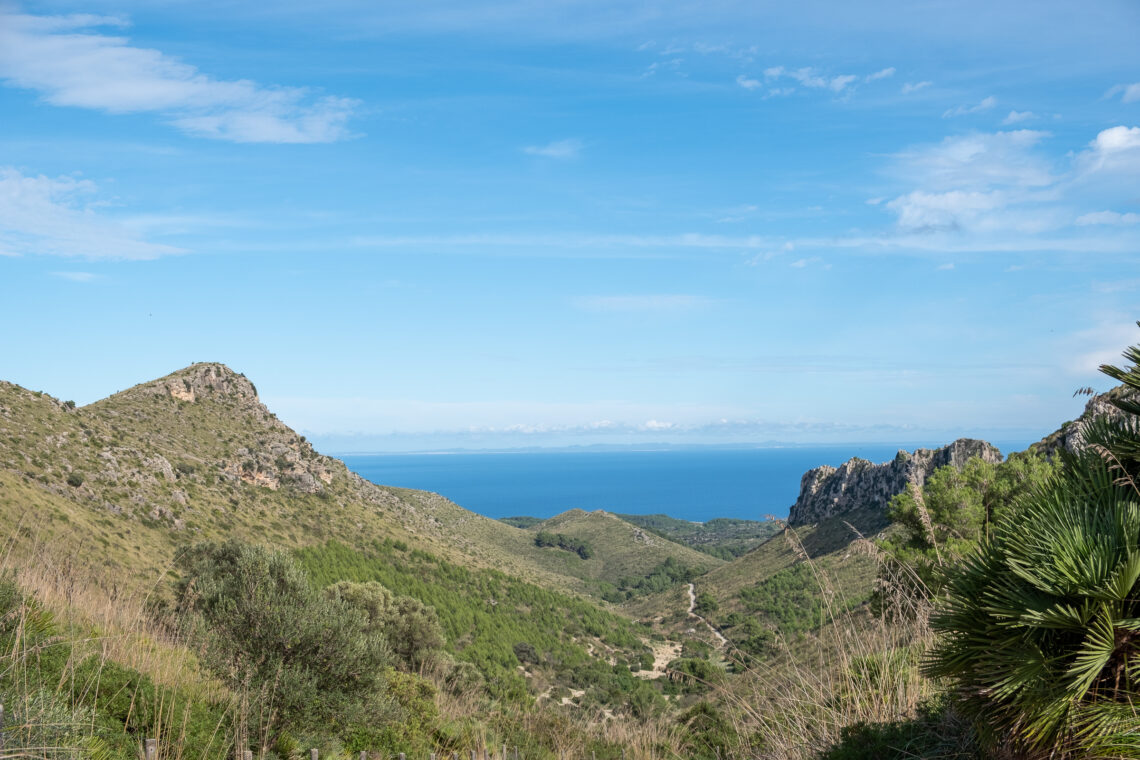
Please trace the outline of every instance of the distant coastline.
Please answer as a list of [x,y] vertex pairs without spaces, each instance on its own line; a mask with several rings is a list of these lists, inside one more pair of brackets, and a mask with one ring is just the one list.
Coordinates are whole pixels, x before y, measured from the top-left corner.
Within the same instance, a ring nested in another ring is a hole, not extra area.
[[[879,441],[857,441],[837,443],[770,441],[750,443],[680,443],[656,442],[621,444],[594,444],[551,446],[491,447],[486,448],[462,447],[431,449],[411,449],[404,451],[372,450],[322,449],[323,453],[337,458],[367,456],[419,456],[442,455],[602,453],[688,451],[745,451],[791,449],[804,450],[808,449],[819,450],[845,449],[860,450],[871,448],[891,447],[912,451],[917,448],[938,448],[954,439],[935,441],[920,439],[916,441],[903,441],[896,443],[886,443]],[[1023,450],[1038,440],[1041,436],[1001,440],[984,438],[1005,453]]]
[[[837,466],[855,455],[876,463],[891,460],[900,448],[911,450],[922,445],[878,444],[748,446],[592,447],[500,451],[476,450],[338,455],[353,471],[376,484],[437,492],[471,511],[495,518],[523,515],[547,518],[573,508],[635,514],[662,514],[699,523],[719,517],[760,520],[767,516],[784,518],[797,497],[803,472],[823,464]],[[997,443],[1003,453],[1025,449],[1027,442]],[[927,444],[928,449],[942,444]]]

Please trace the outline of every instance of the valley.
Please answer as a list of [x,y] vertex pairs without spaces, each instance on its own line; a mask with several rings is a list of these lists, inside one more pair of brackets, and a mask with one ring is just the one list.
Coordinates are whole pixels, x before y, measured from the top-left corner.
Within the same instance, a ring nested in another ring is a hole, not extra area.
[[[185,721],[199,713],[230,715],[246,689],[215,671],[196,631],[195,569],[185,559],[206,552],[270,551],[314,592],[346,605],[354,599],[387,599],[371,613],[392,648],[386,678],[394,690],[386,719],[403,728],[352,740],[366,751],[457,748],[522,742],[540,756],[552,756],[562,746],[588,747],[601,758],[667,752],[695,758],[765,737],[767,723],[747,706],[752,699],[780,700],[792,694],[787,679],[848,678],[851,641],[885,648],[870,657],[897,657],[909,681],[895,710],[909,710],[935,688],[915,675],[915,651],[900,630],[874,615],[881,606],[885,547],[904,533],[891,519],[899,493],[930,487],[946,474],[1004,464],[981,442],[958,442],[938,451],[900,452],[893,463],[873,466],[860,460],[808,475],[790,521],[711,520],[707,523],[575,509],[550,518],[487,519],[435,494],[372,484],[318,451],[261,404],[252,382],[221,364],[198,364],[82,408],[8,383],[0,384],[0,516],[5,524],[4,565],[9,577],[51,609],[63,638],[92,627],[104,637],[161,649],[178,675],[112,647],[100,655],[159,686],[159,700],[181,705]],[[724,729],[703,750],[692,743],[698,714],[753,725],[751,739]],[[314,729],[262,714],[266,751],[282,756],[283,737],[314,736]],[[30,678],[76,678],[69,665],[38,666]],[[74,604],[70,589],[83,588],[87,606]],[[431,703],[421,725],[409,717]],[[128,730],[154,730],[126,720]]]

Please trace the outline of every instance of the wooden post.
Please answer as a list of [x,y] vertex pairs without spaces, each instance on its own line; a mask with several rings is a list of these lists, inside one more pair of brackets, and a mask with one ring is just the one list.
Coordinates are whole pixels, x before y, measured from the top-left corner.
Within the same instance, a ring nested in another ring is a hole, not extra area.
[[156,760],[157,754],[157,740],[152,738],[144,739],[144,756],[145,760]]
[[517,745],[515,746],[514,759],[515,760],[519,760],[519,749]]
[[368,755],[367,751],[361,750],[363,751],[360,751],[358,756],[358,760],[367,760],[368,756]]
[[485,747],[484,750],[484,760],[490,760],[490,758],[489,749]]
[[459,756],[457,752],[453,752],[452,755],[452,760],[459,760]]
[[401,752],[400,754],[399,752],[399,760],[406,760],[406,756],[405,753]]
[[319,753],[317,748],[310,748],[310,760],[319,760]]
[[507,748],[507,744],[503,744],[502,747],[501,760],[508,760]]
[[470,749],[470,760],[477,760],[477,754],[476,750],[472,749],[471,751]]
[[243,760],[253,760],[253,755],[252,750],[248,749],[243,750]]
[[0,749],[3,749],[4,745],[3,723],[4,721],[4,711],[3,704],[0,704]]

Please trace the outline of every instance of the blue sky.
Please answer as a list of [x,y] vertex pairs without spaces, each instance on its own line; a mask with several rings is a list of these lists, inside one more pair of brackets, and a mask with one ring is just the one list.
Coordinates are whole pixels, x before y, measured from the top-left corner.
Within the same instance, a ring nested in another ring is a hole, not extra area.
[[252,377],[269,407],[326,448],[345,451],[640,442],[938,442],[962,435],[1029,441],[1078,413],[1077,386],[1108,387],[1095,371],[1140,335],[1140,6],[1130,2],[922,3],[593,2],[211,2],[0,2],[0,349],[0,377],[84,403],[199,360],[222,361]]

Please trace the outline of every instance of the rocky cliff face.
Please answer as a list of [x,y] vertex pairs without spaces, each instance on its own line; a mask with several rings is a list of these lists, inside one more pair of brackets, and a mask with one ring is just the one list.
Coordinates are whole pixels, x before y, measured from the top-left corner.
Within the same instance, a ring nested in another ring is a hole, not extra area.
[[1059,450],[1075,452],[1082,448],[1085,442],[1085,431],[1092,418],[1103,416],[1119,419],[1126,417],[1124,413],[1110,401],[1127,395],[1131,396],[1123,386],[1119,386],[1107,392],[1091,397],[1087,403],[1083,413],[1075,420],[1066,423],[1059,429],[1032,446],[1031,448],[1050,457]]
[[822,466],[808,471],[802,477],[799,497],[790,510],[788,521],[791,525],[809,524],[858,508],[875,507],[884,509],[891,498],[906,489],[910,482],[921,487],[927,477],[940,467],[950,465],[960,468],[974,455],[994,464],[1003,460],[999,449],[986,442],[973,439],[960,439],[947,446],[937,449],[918,449],[912,453],[900,450],[894,460],[879,465],[855,457],[838,467]]

